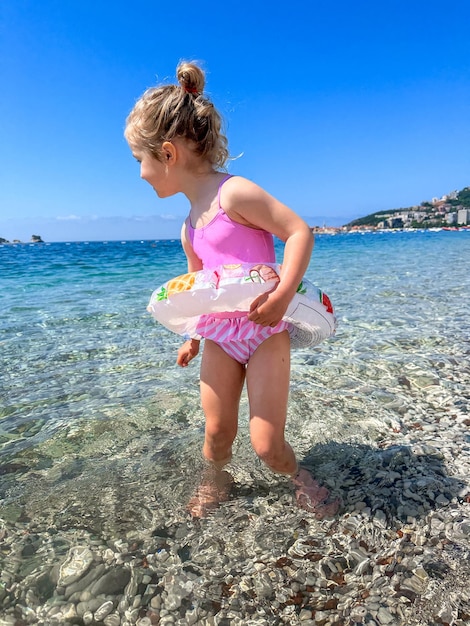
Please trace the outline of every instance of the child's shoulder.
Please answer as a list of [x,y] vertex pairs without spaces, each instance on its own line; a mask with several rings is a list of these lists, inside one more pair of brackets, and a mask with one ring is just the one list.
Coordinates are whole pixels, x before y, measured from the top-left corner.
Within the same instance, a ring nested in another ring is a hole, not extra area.
[[257,210],[265,212],[271,206],[273,199],[267,191],[251,180],[242,176],[234,175],[224,183],[221,190],[220,199],[220,205],[229,216],[236,221],[251,223],[254,214]]
[[226,180],[223,186],[223,190],[228,194],[234,196],[242,197],[246,197],[263,191],[261,187],[253,181],[245,177],[237,175],[233,175]]

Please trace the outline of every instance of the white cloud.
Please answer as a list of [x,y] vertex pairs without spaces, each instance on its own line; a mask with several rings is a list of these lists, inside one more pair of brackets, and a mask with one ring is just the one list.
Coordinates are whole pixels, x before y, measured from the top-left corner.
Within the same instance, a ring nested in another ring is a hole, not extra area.
[[161,214],[158,216],[162,219],[167,220],[181,220],[181,216],[179,216],[172,214]]
[[60,221],[64,221],[81,220],[82,218],[81,216],[73,215],[75,214],[71,214],[67,216],[57,216],[56,219]]

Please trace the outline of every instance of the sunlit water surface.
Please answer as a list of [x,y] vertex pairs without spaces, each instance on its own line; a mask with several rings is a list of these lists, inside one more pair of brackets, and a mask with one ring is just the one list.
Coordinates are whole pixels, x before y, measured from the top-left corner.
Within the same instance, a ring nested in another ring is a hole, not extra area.
[[[146,531],[171,519],[186,520],[186,504],[200,477],[204,419],[199,403],[198,362],[183,370],[174,363],[180,339],[153,321],[145,309],[152,290],[169,278],[187,270],[179,241],[123,242],[0,246],[0,422],[2,518],[12,524],[34,520],[53,525],[65,533],[82,528],[106,540]],[[410,398],[410,389],[421,390],[437,385],[444,395],[469,397],[470,383],[454,375],[468,354],[470,330],[469,278],[470,232],[420,232],[318,236],[307,277],[331,296],[339,320],[336,336],[313,349],[292,352],[292,379],[287,434],[300,459],[308,459],[320,479],[328,482],[329,471],[346,448],[358,456],[387,436],[408,409],[427,411],[426,393]],[[247,428],[247,399],[242,397],[240,424],[231,470],[239,490],[221,512],[226,527],[237,529],[237,514],[255,498],[261,498],[269,523],[243,529],[247,560],[255,542],[277,549],[286,541],[286,528],[269,515],[270,503],[287,498],[285,506],[293,509],[286,485],[263,468],[251,450]],[[278,243],[278,260],[282,260],[282,246]]]

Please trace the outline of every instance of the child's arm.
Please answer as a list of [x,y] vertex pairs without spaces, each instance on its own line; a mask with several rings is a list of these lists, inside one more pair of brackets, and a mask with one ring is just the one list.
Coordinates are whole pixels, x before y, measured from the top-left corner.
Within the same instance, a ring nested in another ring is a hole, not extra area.
[[274,290],[255,299],[252,304],[249,319],[264,326],[275,325],[281,320],[301,281],[309,265],[314,239],[310,228],[297,214],[257,185],[244,178],[234,177],[226,182],[222,191],[223,195],[221,203],[229,217],[248,226],[266,230],[285,242],[285,246],[280,281]]
[[180,367],[186,367],[192,359],[196,357],[199,352],[200,340],[194,339],[190,339],[184,342],[184,343],[178,350],[176,362]]
[[[200,344],[200,340],[196,339],[189,339],[179,348],[176,363],[182,367],[186,367],[192,359],[196,357],[199,351]],[[186,228],[186,224],[184,222],[181,233],[181,240],[183,248],[187,258],[188,272],[198,271],[202,269],[202,262],[196,255],[187,237]]]
[[181,236],[181,243],[187,259],[188,272],[193,272],[198,271],[203,269],[203,265],[201,260],[195,253],[187,235],[187,227],[186,222],[182,225]]

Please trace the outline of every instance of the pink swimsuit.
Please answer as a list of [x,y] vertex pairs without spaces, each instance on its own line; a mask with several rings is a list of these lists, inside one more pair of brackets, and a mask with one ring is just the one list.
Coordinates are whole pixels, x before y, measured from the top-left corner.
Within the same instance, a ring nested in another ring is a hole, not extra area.
[[[214,268],[220,265],[239,263],[275,263],[275,256],[273,236],[266,231],[252,228],[231,220],[222,209],[220,202],[221,186],[232,176],[228,175],[222,180],[218,189],[218,212],[206,226],[196,229],[191,224],[189,216],[186,221],[188,237],[195,253],[202,261],[204,268]],[[245,365],[258,346],[267,338],[288,328],[288,324],[282,321],[274,327],[264,327],[249,320],[246,313],[238,312],[232,312],[224,314],[208,314],[201,317],[197,331],[201,336],[214,341],[230,356]]]

